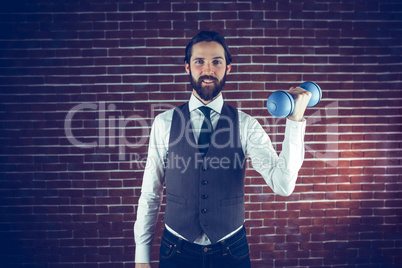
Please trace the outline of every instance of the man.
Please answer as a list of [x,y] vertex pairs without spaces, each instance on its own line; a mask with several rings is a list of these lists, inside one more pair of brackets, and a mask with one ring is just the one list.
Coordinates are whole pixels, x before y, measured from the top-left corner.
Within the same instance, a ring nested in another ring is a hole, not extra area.
[[262,176],[275,193],[285,196],[290,195],[294,189],[298,173],[304,158],[304,139],[305,121],[302,117],[312,94],[299,87],[288,90],[295,98],[295,110],[287,119],[284,140],[280,157],[276,154],[268,136],[256,119],[224,103],[221,92],[231,68],[231,56],[224,37],[217,33],[203,31],[194,37],[186,47],[185,70],[189,74],[193,92],[188,103],[160,114],[155,119],[150,136],[148,158],[143,180],[142,190],[134,229],[136,245],[136,267],[150,267],[150,250],[163,193],[163,184],[166,184],[166,195],[165,228],[161,243],[159,268],[203,267],[236,268],[250,267],[249,249],[244,226],[244,190],[245,160],[247,156],[251,159],[253,166]]

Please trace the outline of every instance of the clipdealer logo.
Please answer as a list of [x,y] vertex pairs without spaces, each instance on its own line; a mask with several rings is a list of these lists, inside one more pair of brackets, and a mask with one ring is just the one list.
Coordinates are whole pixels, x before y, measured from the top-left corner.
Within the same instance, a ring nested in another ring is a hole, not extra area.
[[[142,157],[138,154],[131,154],[130,168],[136,170],[146,170],[151,174],[157,172],[159,167],[163,166],[168,169],[178,169],[182,175],[191,167],[195,169],[202,167],[213,170],[216,169],[242,169],[250,159],[246,156],[244,157],[236,153],[233,158],[225,157],[211,157],[209,156],[203,157],[201,153],[195,153],[193,157],[184,157],[173,154],[168,157],[161,163],[159,159],[149,158],[145,156]],[[265,156],[252,159],[253,167],[260,170],[273,168],[271,167],[285,168],[285,162],[283,158],[276,159],[270,155]]]
[[[153,166],[144,154],[139,152],[127,153],[127,148],[137,149],[143,146],[148,146],[148,139],[151,129],[150,123],[155,117],[157,113],[177,107],[170,104],[151,104],[150,118],[144,118],[138,115],[133,114],[128,117],[114,115],[118,111],[115,104],[107,104],[103,102],[98,103],[85,103],[77,104],[69,110],[65,118],[64,125],[65,136],[72,145],[79,148],[118,148],[118,161],[130,161],[130,168],[135,168],[134,163],[137,168],[143,169],[149,166]],[[306,135],[311,135],[308,131],[308,126],[320,126],[321,132],[312,134],[321,137],[319,141],[311,141],[305,142],[305,151],[312,154],[315,159],[324,161],[334,167],[338,165],[338,159],[337,154],[339,142],[338,101],[327,103],[323,108],[317,108],[315,112],[307,117],[307,131]],[[96,114],[95,124],[97,131],[97,136],[85,137],[81,135],[75,135],[74,132],[85,129],[80,123],[80,127],[73,126],[75,122],[83,121],[78,115],[88,113]],[[268,116],[262,119],[264,129],[272,139],[273,144],[283,142],[275,139],[277,139],[273,132],[281,119],[274,118],[274,123],[267,123],[273,118]],[[134,129],[139,133],[128,139],[127,130]],[[183,130],[186,139],[189,139],[189,144],[196,146],[187,131]],[[314,143],[325,143],[327,147],[318,150]],[[160,148],[166,145],[162,144],[155,145]],[[226,145],[232,145],[234,141],[230,141]],[[258,161],[262,163],[267,161],[263,159]],[[261,146],[261,144],[253,144],[253,146]],[[183,120],[183,115],[181,115],[181,120]]]
[[[117,117],[108,113],[116,111],[116,104],[107,104],[104,102],[98,103],[82,103],[75,106],[69,110],[64,121],[64,129],[66,137],[71,144],[79,148],[104,148],[108,147],[113,148],[119,147],[119,160],[123,161],[126,160],[126,148],[137,148],[146,145],[150,129],[147,120],[135,114],[128,117],[120,116]],[[73,127],[73,122],[81,120],[74,117],[80,113],[96,113],[97,128],[98,135],[90,141],[86,141],[89,137],[77,137],[73,132],[82,129],[82,128]],[[140,136],[139,134],[140,139],[134,143],[130,142],[127,138],[127,129],[132,128],[133,125],[142,132]]]

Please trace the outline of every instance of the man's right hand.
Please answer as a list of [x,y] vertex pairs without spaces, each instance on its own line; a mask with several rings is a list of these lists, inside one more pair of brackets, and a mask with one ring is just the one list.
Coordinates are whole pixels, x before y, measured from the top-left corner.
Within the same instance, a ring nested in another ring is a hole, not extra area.
[[135,268],[151,268],[151,265],[148,263],[136,263]]

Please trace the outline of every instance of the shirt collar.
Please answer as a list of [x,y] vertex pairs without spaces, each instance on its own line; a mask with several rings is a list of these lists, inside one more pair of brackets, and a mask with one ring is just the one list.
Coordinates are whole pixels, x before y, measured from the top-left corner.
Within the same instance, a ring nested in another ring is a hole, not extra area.
[[[206,105],[208,107],[219,114],[221,114],[221,112],[223,105],[224,101],[223,100],[222,94],[221,93],[218,97]],[[189,103],[189,110],[191,113],[194,109],[195,110],[204,105],[194,94],[191,94],[191,97]]]

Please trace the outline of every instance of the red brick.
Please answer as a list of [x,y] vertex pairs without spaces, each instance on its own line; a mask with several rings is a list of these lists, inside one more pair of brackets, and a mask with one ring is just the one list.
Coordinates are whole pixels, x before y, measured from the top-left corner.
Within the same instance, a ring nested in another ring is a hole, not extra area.
[[345,192],[347,193],[333,192],[335,193],[326,193],[325,195],[326,199],[333,200],[349,199],[349,193]]
[[301,213],[301,217],[323,217],[325,213],[325,211],[320,209],[313,209],[315,210],[311,209],[313,210],[302,210]]
[[344,217],[349,215],[349,210],[347,209],[334,209],[332,210],[327,210],[326,212],[326,216],[331,217]]
[[298,211],[280,211],[276,212],[276,217],[279,218],[298,218],[300,216],[300,212]]
[[321,233],[313,233],[311,236],[311,241],[325,241],[334,240],[335,237],[334,234],[328,233],[329,234]]
[[251,234],[252,236],[256,235],[254,236],[259,236],[268,234],[272,234],[276,232],[275,231],[274,227],[266,227],[264,228],[252,228],[251,230]]
[[335,202],[313,202],[312,205],[312,209],[321,208],[327,208],[325,209],[331,208],[335,208]]

